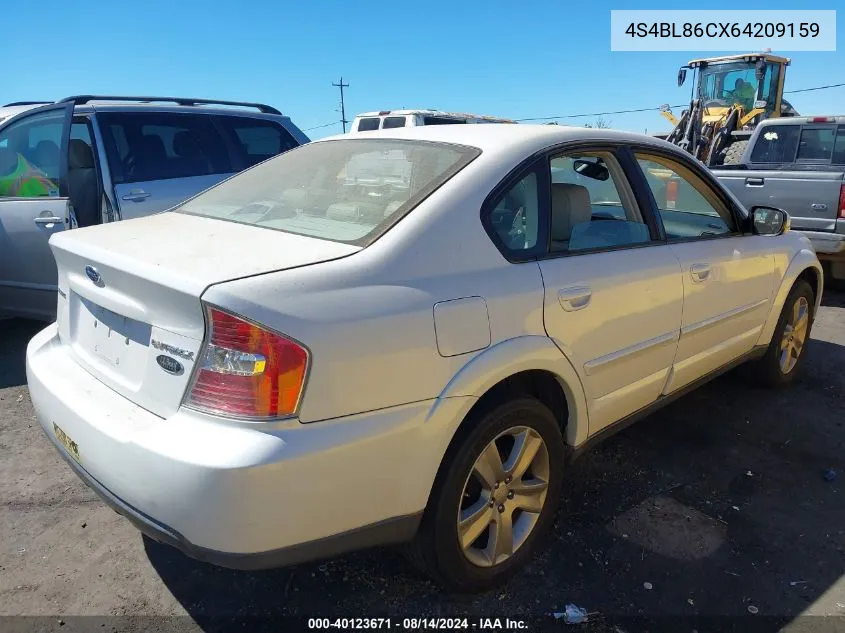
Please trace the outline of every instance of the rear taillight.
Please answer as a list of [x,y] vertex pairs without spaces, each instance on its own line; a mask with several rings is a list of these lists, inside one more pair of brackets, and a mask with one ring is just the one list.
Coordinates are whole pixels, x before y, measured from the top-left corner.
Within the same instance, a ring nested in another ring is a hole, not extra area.
[[838,205],[838,213],[837,217],[840,219],[845,219],[845,185],[841,185],[840,189],[840,193]]
[[186,406],[210,413],[243,418],[274,418],[292,415],[296,410],[304,384],[308,357],[307,351],[297,343],[281,335],[215,308],[208,308],[206,342],[198,362],[199,367],[186,401]]

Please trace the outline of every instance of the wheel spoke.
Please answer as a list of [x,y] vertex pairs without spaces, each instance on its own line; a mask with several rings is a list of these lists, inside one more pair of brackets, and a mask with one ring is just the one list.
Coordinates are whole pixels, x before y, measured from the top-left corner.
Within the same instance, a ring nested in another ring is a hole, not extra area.
[[485,531],[489,529],[491,522],[494,518],[494,513],[485,496],[484,496],[476,503],[461,512],[461,519],[459,525],[459,534],[461,546],[465,549],[471,546]]
[[509,510],[505,512],[496,513],[494,526],[485,552],[491,564],[494,565],[499,561],[500,557],[512,555],[513,551],[513,535],[512,514]]
[[802,351],[804,342],[802,338],[796,336],[792,342],[792,353],[793,357],[797,360],[800,355]]
[[483,487],[487,490],[492,490],[496,482],[501,481],[504,477],[504,470],[501,458],[495,442],[491,442],[482,453],[474,465],[473,470]]
[[515,442],[504,468],[507,473],[511,473],[515,479],[521,478],[531,465],[543,444],[542,440],[536,432],[531,429],[525,429],[516,437]]
[[545,493],[547,489],[547,482],[537,479],[532,480],[519,482],[520,483],[510,488],[514,491],[514,496],[512,500],[514,507],[521,509],[527,512],[538,513],[542,510],[545,499]]
[[803,339],[806,335],[809,318],[807,313],[805,310],[796,323],[794,327],[794,337]]
[[802,303],[800,299],[793,304],[793,313],[791,322],[794,326],[800,319],[802,308]]

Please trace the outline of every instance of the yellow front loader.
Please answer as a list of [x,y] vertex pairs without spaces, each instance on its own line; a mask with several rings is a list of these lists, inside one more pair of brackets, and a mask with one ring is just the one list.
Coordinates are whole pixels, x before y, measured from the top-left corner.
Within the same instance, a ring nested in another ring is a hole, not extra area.
[[709,166],[737,163],[742,155],[754,128],[763,119],[798,115],[783,96],[786,69],[792,60],[765,52],[693,60],[678,70],[678,87],[685,83],[688,69],[693,71],[693,94],[689,108],[676,118],[667,105],[663,106],[660,113],[675,126],[666,139],[685,149]]

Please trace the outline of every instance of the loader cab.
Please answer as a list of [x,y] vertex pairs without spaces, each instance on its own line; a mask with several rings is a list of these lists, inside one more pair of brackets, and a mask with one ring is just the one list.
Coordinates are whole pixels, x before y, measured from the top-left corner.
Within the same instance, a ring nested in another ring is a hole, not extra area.
[[692,60],[678,73],[679,85],[684,83],[687,69],[692,69],[695,77],[693,97],[699,99],[704,110],[704,122],[717,121],[725,117],[734,105],[741,105],[743,112],[743,126],[752,126],[763,119],[795,115],[794,111],[788,103],[783,100],[783,90],[786,67],[791,63],[790,59],[763,53]]

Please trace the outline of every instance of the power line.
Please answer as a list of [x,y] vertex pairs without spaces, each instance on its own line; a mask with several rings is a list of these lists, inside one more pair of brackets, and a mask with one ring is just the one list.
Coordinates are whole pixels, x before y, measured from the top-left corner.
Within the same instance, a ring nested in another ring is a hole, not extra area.
[[336,125],[339,123],[337,121],[333,121],[328,123],[303,129],[303,131],[309,131],[323,128]]
[[783,92],[786,94],[814,91],[845,86],[845,83],[840,83],[838,84],[834,84],[816,87],[786,91]]
[[[518,121],[540,121],[604,116],[610,115],[645,112],[652,111],[660,111],[662,107],[655,107],[624,110],[608,112],[587,113],[581,114],[553,116],[549,117],[534,117],[530,118],[516,119]],[[808,88],[784,91],[785,94],[799,93],[841,87],[845,86],[845,83],[840,83]],[[690,104],[669,105],[670,108],[681,108],[686,107]]]
[[[589,113],[569,115],[565,115],[546,117],[538,117],[515,119],[517,121],[536,121],[560,119],[589,117],[642,112],[653,111],[657,111],[661,109],[661,107],[651,107],[647,108],[633,109],[608,112]],[[682,104],[680,105],[669,106],[671,107],[684,107],[689,104]]]

